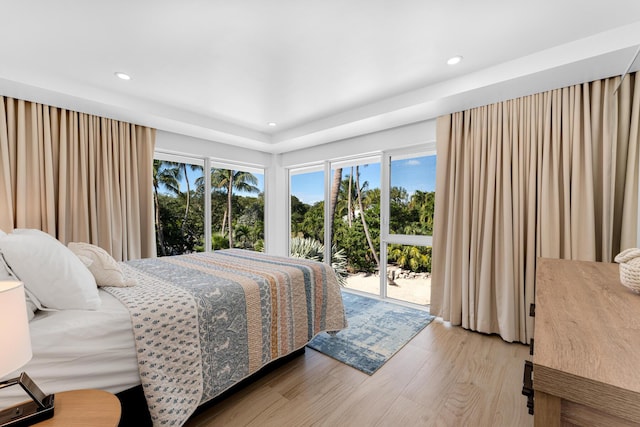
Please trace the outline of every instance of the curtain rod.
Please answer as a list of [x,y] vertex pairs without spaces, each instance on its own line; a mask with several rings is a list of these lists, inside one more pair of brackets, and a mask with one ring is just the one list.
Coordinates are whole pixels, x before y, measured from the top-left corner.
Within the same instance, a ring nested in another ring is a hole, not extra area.
[[637,50],[631,61],[627,67],[624,73],[620,76],[622,78],[621,79],[618,85],[614,91],[614,95],[617,93],[623,82],[625,77],[626,77],[637,58],[640,53],[640,45],[639,45]]

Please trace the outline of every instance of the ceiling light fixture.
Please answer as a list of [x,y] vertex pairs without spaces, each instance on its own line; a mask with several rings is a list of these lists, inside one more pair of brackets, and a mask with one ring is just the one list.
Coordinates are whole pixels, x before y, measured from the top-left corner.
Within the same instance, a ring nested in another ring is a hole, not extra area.
[[274,122],[270,122],[269,121],[268,126],[272,127],[276,127],[278,125]]
[[123,72],[115,72],[114,75],[123,80],[131,80],[131,77],[127,74]]
[[463,58],[462,56],[455,56],[448,59],[447,62],[448,65],[455,65],[461,62]]

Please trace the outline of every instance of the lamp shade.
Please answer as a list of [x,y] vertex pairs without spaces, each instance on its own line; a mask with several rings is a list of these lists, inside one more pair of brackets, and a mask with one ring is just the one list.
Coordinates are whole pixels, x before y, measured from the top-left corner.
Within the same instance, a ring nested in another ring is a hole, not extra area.
[[25,295],[22,282],[14,281],[0,281],[0,378],[19,369],[27,363],[32,357],[28,318],[27,316]]

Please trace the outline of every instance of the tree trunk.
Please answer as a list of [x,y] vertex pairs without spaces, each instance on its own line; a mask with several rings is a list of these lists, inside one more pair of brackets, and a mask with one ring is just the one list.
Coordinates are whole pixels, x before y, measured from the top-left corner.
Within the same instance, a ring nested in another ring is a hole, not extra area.
[[229,247],[233,248],[233,237],[232,214],[232,201],[233,183],[233,179],[234,171],[230,170],[229,175],[227,191],[227,211],[228,231],[228,235]]
[[353,171],[353,165],[351,168],[351,172],[349,177],[348,194],[348,200],[347,213],[348,225],[350,229],[352,226],[352,217],[353,219],[352,210],[352,193]]
[[[342,168],[335,169],[331,191],[330,210],[330,216],[328,220],[331,239],[333,240],[333,228],[334,220],[337,204],[342,176]],[[331,245],[331,242],[324,243]]]
[[159,208],[158,191],[157,186],[154,185],[154,194],[155,216],[156,232],[158,243],[160,250],[160,255],[162,256],[166,255],[166,252],[164,244],[164,239],[162,225],[160,221]]
[[190,206],[190,184],[189,179],[187,173],[187,168],[186,163],[182,165],[187,188],[186,197],[186,203],[185,210],[181,227],[181,233],[184,239],[185,234],[186,226],[188,219],[188,214]]
[[364,230],[366,238],[375,261],[377,266],[378,270],[380,269],[380,262],[376,251],[371,238],[365,216],[363,207],[360,187],[359,176],[359,168],[357,165],[356,170],[356,186],[358,202],[359,207],[360,211],[360,215]]

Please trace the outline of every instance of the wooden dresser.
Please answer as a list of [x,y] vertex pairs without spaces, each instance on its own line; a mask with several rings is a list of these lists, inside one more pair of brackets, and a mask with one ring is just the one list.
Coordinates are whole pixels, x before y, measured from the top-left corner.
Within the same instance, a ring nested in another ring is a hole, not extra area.
[[620,284],[617,264],[546,259],[540,259],[537,268],[533,362],[533,386],[535,397],[534,425],[547,427],[564,425],[615,426],[640,425],[640,297]]

